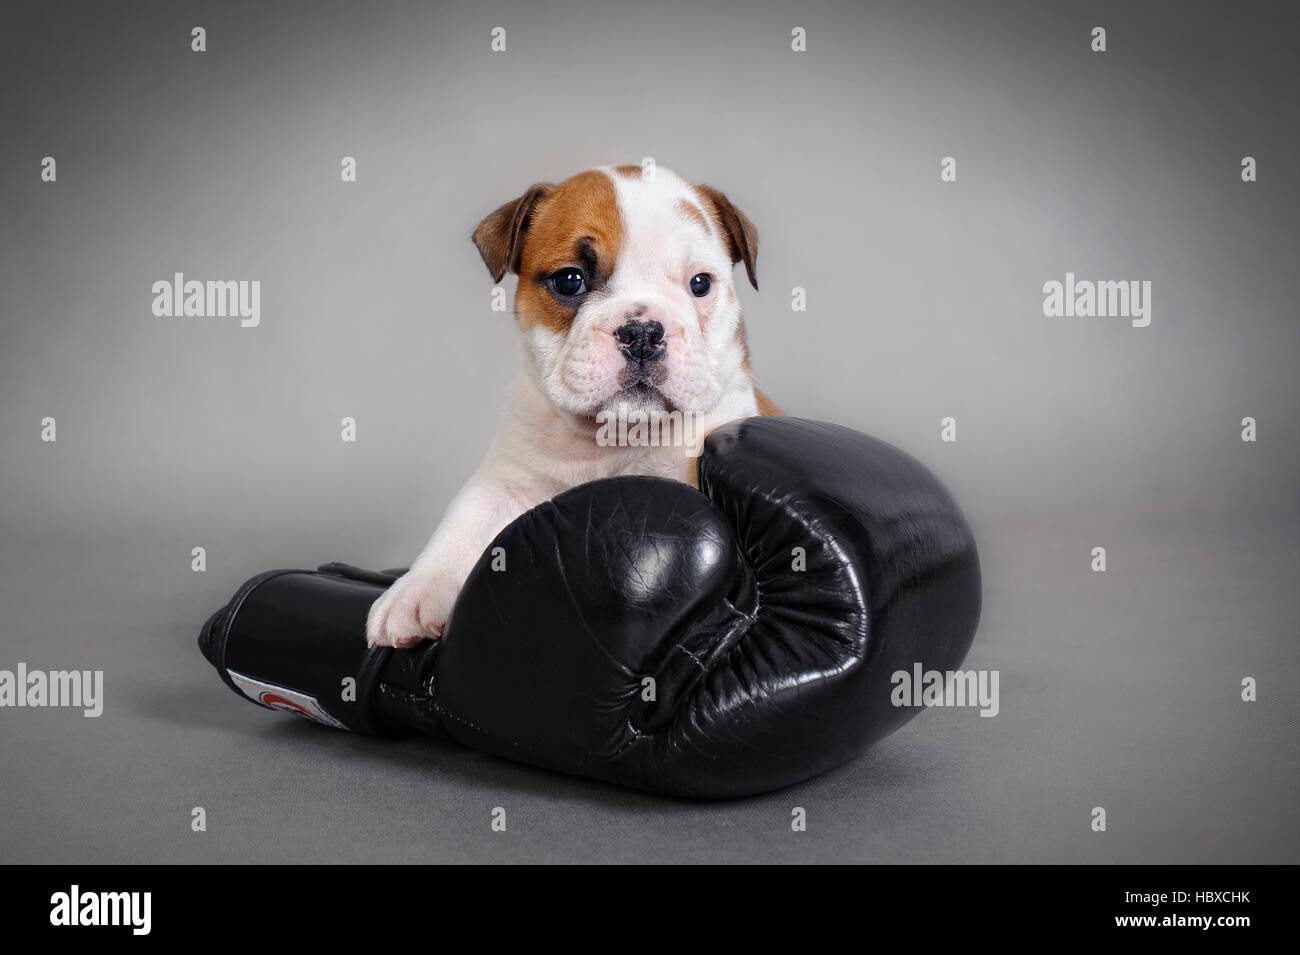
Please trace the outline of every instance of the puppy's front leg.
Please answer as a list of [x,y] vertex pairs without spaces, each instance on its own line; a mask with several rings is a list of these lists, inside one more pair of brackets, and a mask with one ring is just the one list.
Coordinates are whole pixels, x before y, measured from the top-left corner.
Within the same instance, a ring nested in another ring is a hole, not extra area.
[[443,520],[426,546],[407,573],[400,578],[371,606],[367,622],[367,641],[370,646],[409,647],[423,639],[441,636],[454,602],[470,570],[493,537],[509,523],[544,497],[535,500],[480,473],[470,480],[452,501]]

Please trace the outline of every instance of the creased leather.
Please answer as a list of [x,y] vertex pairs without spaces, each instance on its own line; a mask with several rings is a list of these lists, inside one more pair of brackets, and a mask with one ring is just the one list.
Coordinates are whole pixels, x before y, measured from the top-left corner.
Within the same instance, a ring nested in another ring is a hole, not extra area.
[[[958,667],[974,636],[980,608],[980,578],[974,540],[954,501],[925,467],[892,446],[838,426],[785,418],[758,418],[730,424],[710,435],[699,465],[701,493],[682,484],[646,478],[619,478],[578,487],[522,517],[493,542],[519,563],[497,574],[481,559],[456,606],[437,664],[437,703],[451,733],[470,745],[538,764],[663,792],[709,797],[737,796],[790,785],[853,757],[917,713],[891,704],[891,674],[919,662],[928,670]],[[490,693],[471,675],[495,673]],[[647,677],[655,680],[655,702],[643,701]],[[807,568],[794,570],[799,547]]]
[[[267,580],[244,598],[234,620],[218,618],[241,659],[276,670],[262,675],[289,686],[349,669],[366,675],[361,714],[340,720],[365,732],[444,731],[462,743],[515,760],[664,793],[713,798],[747,795],[790,785],[850,759],[918,713],[891,703],[891,676],[896,670],[958,668],[973,640],[980,612],[980,573],[974,540],[955,502],[929,471],[898,449],[844,427],[790,418],[752,418],[719,428],[709,436],[699,463],[700,490],[661,478],[621,477],[581,485],[526,513],[499,534],[470,573],[441,641],[378,658],[364,648],[364,610],[383,589],[386,576],[339,565]],[[302,660],[305,632],[328,642],[318,662]],[[344,608],[345,627],[322,625],[320,607]],[[493,570],[495,548],[503,548],[506,570]]]

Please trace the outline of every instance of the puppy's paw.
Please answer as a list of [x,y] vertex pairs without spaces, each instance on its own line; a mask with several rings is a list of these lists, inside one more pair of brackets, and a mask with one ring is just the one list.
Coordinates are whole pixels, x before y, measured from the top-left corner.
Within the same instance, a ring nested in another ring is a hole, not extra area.
[[410,647],[422,640],[440,637],[463,581],[454,574],[411,571],[400,578],[371,606],[367,621],[367,642],[369,646]]

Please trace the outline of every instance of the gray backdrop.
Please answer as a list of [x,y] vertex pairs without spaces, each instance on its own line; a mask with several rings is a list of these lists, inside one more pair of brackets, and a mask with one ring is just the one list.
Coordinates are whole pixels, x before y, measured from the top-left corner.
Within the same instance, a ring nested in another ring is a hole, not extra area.
[[[1297,376],[1294,10],[1289,4],[569,2],[550,4],[32,3],[6,9],[0,58],[0,667],[104,669],[107,701],[99,720],[72,710],[0,709],[0,854],[9,861],[633,860],[1215,862],[1298,861]],[[933,467],[962,503],[981,545],[986,585],[984,621],[966,666],[1001,671],[1001,715],[928,711],[859,761],[789,791],[726,805],[679,803],[508,764],[432,741],[387,743],[322,729],[240,703],[196,652],[199,623],[256,571],[340,559],[375,567],[410,562],[484,449],[517,357],[509,317],[489,311],[490,281],[467,237],[479,218],[535,181],[646,157],[725,190],[759,227],[761,293],[742,288],[759,382],[792,414],[841,422],[898,444]],[[261,280],[262,322],[153,316],[151,284],[179,270],[191,278]],[[1152,321],[1044,317],[1042,284],[1066,275],[1152,281]],[[489,811],[507,807],[510,831],[490,833]],[[357,157],[358,182],[340,182],[341,157]],[[1257,157],[1259,181],[1241,182],[1241,157]],[[1090,572],[1092,547],[1107,547],[1109,571]],[[789,831],[794,805],[808,809],[808,832]],[[191,572],[191,547],[207,547],[208,571]],[[358,420],[357,443],[340,441],[342,416]],[[207,809],[208,832],[189,831],[193,806]],[[1107,808],[1108,832],[1090,831],[1092,807]],[[940,441],[942,417],[957,417],[957,442]],[[194,25],[207,28],[207,53],[189,49]],[[1258,442],[1241,441],[1242,417],[1258,419]],[[1241,702],[1242,678],[1258,679],[1258,702]],[[957,182],[940,182],[942,157],[957,159]],[[1107,53],[1089,49],[1095,25],[1107,27]],[[808,311],[791,312],[792,287],[807,288]],[[57,418],[57,443],[40,440],[43,417]],[[794,26],[807,28],[807,53],[789,48]],[[44,156],[57,159],[57,182],[40,181]],[[507,52],[489,50],[496,26],[507,28]]]

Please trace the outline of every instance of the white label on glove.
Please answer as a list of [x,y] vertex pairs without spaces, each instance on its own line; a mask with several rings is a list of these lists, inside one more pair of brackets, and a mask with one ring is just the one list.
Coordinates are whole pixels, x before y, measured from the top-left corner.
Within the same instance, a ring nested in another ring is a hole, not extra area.
[[228,674],[237,687],[251,700],[269,708],[298,715],[319,723],[345,730],[349,729],[323,709],[314,697],[294,690],[260,681],[228,669]]

